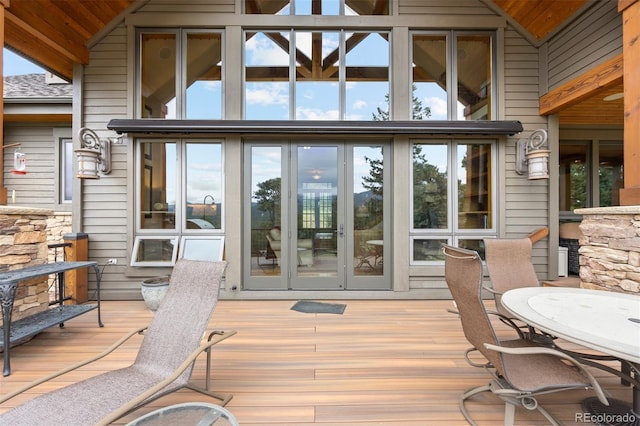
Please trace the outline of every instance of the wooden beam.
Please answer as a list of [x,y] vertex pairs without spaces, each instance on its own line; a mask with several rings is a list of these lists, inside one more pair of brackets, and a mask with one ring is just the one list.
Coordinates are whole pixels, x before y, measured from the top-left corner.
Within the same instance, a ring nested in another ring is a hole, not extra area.
[[621,54],[593,68],[582,75],[564,84],[540,97],[539,102],[539,111],[540,115],[548,115],[557,113],[561,110],[576,104],[602,90],[621,82],[623,77],[623,55]]
[[640,47],[637,42],[640,37],[640,2],[635,0],[620,0],[618,9],[622,11],[623,33],[624,79],[624,188],[620,190],[620,205],[640,205],[640,169],[637,165],[640,161],[640,82],[636,75],[640,69]]

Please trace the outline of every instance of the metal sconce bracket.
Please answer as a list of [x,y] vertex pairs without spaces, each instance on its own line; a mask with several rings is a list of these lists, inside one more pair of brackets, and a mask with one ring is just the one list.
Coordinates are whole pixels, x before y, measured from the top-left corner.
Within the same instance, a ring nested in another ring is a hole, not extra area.
[[532,180],[537,179],[549,179],[548,166],[549,150],[545,149],[545,145],[547,140],[547,132],[543,129],[536,129],[528,139],[519,139],[516,146],[516,172],[521,175],[528,174],[528,179]]
[[[100,179],[98,172],[105,175],[111,173],[111,151],[112,139],[108,138],[101,138],[91,129],[85,127],[80,129],[78,136],[80,142],[81,148],[75,150],[78,161],[78,172],[77,177],[83,179]],[[117,141],[121,138],[114,138]]]

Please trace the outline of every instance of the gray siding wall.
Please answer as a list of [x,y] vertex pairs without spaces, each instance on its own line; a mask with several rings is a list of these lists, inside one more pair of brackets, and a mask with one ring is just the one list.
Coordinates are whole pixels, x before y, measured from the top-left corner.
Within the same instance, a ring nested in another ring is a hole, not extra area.
[[[89,235],[89,257],[102,265],[110,258],[117,258],[120,264],[107,266],[104,270],[103,280],[107,288],[103,295],[108,297],[132,286],[124,274],[128,250],[128,216],[130,209],[128,202],[128,168],[129,144],[112,145],[112,173],[97,180],[83,180],[79,183],[82,187],[83,219],[83,231]],[[90,64],[84,70],[82,117],[83,126],[93,129],[102,137],[111,137],[116,135],[106,130],[106,125],[112,118],[129,118],[127,63],[128,50],[126,30],[125,26],[119,26],[91,50]],[[89,287],[94,289],[95,283],[91,282]],[[135,296],[139,295],[138,287]]]
[[595,1],[593,6],[566,28],[548,42],[548,89],[551,90],[580,75],[595,65],[602,63],[622,53],[622,16],[617,12],[617,1]]
[[8,190],[8,203],[12,204],[12,194],[15,190],[16,205],[52,209],[58,211],[70,210],[70,204],[60,204],[57,190],[58,180],[57,146],[58,138],[54,131],[55,127],[68,129],[68,135],[71,136],[70,126],[62,122],[58,125],[50,123],[29,123],[25,124],[5,123],[4,134],[4,146],[20,142],[20,152],[26,154],[27,175],[16,175],[9,172],[13,167],[14,152],[16,148],[6,148],[4,154],[4,172],[5,186]]

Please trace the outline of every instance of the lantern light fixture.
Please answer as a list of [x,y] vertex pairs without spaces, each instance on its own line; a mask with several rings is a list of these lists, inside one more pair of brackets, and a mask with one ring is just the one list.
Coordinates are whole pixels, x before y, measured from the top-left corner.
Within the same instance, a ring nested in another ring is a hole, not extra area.
[[115,141],[110,138],[100,138],[94,130],[84,127],[79,130],[78,136],[81,148],[75,150],[78,163],[78,172],[76,176],[81,179],[100,179],[99,173],[103,174],[107,174],[111,173],[111,147],[112,143],[118,143],[121,137],[113,138]]
[[522,175],[527,173],[530,180],[545,179],[549,179],[549,160],[550,150],[546,149],[546,144],[548,137],[546,130],[542,129],[537,129],[532,133],[528,139],[522,139],[517,142],[516,168],[516,172]]

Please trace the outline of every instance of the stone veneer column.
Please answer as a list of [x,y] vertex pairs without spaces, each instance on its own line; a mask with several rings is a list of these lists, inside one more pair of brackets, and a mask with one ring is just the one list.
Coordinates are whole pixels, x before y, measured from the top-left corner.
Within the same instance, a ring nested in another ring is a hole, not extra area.
[[[0,272],[12,270],[47,263],[48,252],[47,241],[47,219],[53,215],[53,210],[36,208],[0,206]],[[49,304],[47,277],[23,281],[17,288],[12,314],[12,321],[46,310]]]
[[576,209],[575,213],[582,215],[583,219],[580,228],[584,235],[580,242],[580,271],[581,287],[630,293],[640,295],[640,206],[623,206],[619,207],[611,207]]

